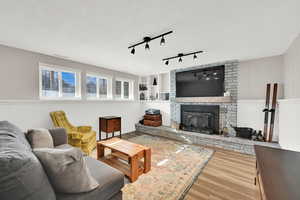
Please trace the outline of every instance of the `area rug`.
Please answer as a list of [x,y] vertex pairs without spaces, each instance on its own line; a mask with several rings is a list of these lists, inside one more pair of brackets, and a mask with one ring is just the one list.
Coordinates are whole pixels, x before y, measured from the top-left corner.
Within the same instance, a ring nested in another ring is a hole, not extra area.
[[147,146],[152,149],[152,158],[151,171],[146,174],[141,175],[136,182],[126,184],[122,190],[124,200],[176,200],[181,199],[197,177],[212,155],[214,151],[197,146],[189,145],[159,137],[145,135],[134,137],[129,139],[129,141]]

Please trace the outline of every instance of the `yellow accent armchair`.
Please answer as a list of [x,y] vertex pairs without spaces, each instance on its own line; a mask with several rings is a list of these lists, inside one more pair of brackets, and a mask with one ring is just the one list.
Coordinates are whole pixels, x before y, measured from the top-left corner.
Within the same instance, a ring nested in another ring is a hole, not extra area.
[[81,148],[83,152],[84,152],[89,155],[96,147],[96,132],[92,130],[93,129],[89,126],[82,126],[76,127],[71,124],[68,120],[64,111],[56,111],[50,113],[51,118],[55,127],[65,128],[67,132],[68,136],[68,143],[73,146]]

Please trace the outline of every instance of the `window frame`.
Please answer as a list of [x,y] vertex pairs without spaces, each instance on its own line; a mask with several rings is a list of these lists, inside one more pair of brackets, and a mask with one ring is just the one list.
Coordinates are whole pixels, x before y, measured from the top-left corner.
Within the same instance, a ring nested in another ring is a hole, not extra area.
[[[114,84],[115,85],[114,98],[115,100],[126,101],[134,101],[135,96],[134,91],[134,83],[135,81],[131,79],[119,78],[118,76],[116,79],[115,77]],[[124,82],[128,82],[129,84],[129,98],[124,98]],[[116,97],[116,82],[119,81],[121,82],[121,97]]]
[[[87,86],[87,81],[86,82],[85,80],[85,85],[86,91],[85,89],[86,95],[86,99],[89,100],[99,100],[103,101],[107,100],[111,100],[113,99],[112,88],[112,76],[106,75],[107,74],[92,73],[88,72],[85,77],[86,79],[87,80],[87,77],[92,77],[96,78],[96,96],[88,96],[87,89],[86,84]],[[107,98],[100,97],[100,90],[99,83],[99,79],[106,79],[107,81]]]
[[[40,63],[39,64],[39,99],[42,100],[81,100],[82,97],[81,92],[81,71],[76,69],[65,67],[60,66],[52,64]],[[58,96],[54,97],[48,96],[44,96],[43,93],[43,88],[42,81],[43,83],[42,76],[42,71],[44,70],[58,72]],[[62,72],[73,73],[75,74],[75,96],[73,97],[69,97],[63,96],[63,87]]]

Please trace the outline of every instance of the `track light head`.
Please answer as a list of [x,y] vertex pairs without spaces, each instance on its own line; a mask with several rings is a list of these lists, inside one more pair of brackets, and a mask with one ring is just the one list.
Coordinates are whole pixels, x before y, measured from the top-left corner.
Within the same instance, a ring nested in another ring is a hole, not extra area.
[[169,60],[166,60],[165,65],[168,65],[169,64]]
[[149,47],[148,41],[145,46],[145,50],[150,50],[150,45]]
[[196,60],[197,60],[197,56],[198,55],[194,54],[193,59]]
[[144,37],[144,41],[146,44],[145,46],[145,50],[150,50],[150,47],[148,43],[153,39],[150,37]]
[[165,39],[163,35],[160,42],[161,47],[162,46],[165,44]]
[[135,48],[132,48],[131,53],[132,54],[134,55],[135,53]]
[[182,57],[185,55],[183,53],[179,53],[178,55],[179,59],[178,62],[182,62]]

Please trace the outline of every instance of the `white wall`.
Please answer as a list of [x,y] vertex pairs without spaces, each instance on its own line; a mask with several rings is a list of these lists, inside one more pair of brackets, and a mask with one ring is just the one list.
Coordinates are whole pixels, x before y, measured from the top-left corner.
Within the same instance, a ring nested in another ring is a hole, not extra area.
[[111,101],[98,102],[96,101],[59,101],[55,102],[45,101],[19,101],[0,101],[0,121],[7,120],[19,126],[22,130],[26,130],[30,128],[49,128],[53,127],[49,114],[51,111],[64,110],[66,113],[68,118],[72,124],[76,126],[85,125],[90,125],[98,132],[98,119],[100,116],[111,115],[122,116],[122,132],[125,133],[135,131],[135,123],[137,123],[140,117],[140,102],[123,101],[125,102]]
[[289,48],[284,55],[284,75],[285,89],[284,87],[285,95],[285,99],[280,101],[279,106],[279,143],[283,148],[300,152],[300,133],[299,129],[300,121],[300,63],[300,34],[292,43]]
[[[263,100],[238,100],[237,107],[238,105],[237,119],[237,123],[239,127],[250,127],[256,130],[262,130],[263,132],[264,126],[264,114],[262,111],[265,107],[265,101]],[[273,137],[273,141],[278,141],[279,129],[279,110],[278,108],[275,117],[274,130]],[[269,121],[271,116],[269,114]]]
[[[122,78],[130,79],[135,81],[135,98],[137,98],[137,90],[138,76],[130,74],[117,71],[111,70],[105,68],[72,61],[55,57],[33,52],[9,47],[0,45],[0,100],[25,100],[39,100],[39,62],[43,63],[56,65],[78,70],[81,71],[81,88],[83,99],[85,98],[85,94],[86,82],[85,78],[87,73],[95,73],[108,75],[112,76],[113,80],[117,77]],[[113,83],[113,93],[115,92],[114,87],[114,80]]]
[[299,36],[296,38],[287,51],[284,56],[284,64],[285,72],[284,70],[285,88],[285,98],[300,98],[300,33]]
[[265,92],[267,83],[279,83],[278,94],[278,98],[283,98],[284,94],[283,89],[284,75],[283,56],[276,56],[272,57],[244,61],[240,62],[238,69],[239,69],[238,78],[238,99],[265,99]]
[[[98,131],[98,119],[100,116],[111,115],[122,116],[122,132],[130,132],[135,130],[134,124],[138,122],[140,115],[140,104],[136,101],[91,101],[85,100],[85,74],[90,72],[110,75],[114,78],[117,77],[131,79],[135,81],[135,99],[137,99],[137,90],[138,76],[130,74],[107,69],[100,67],[71,61],[33,52],[0,45],[0,120],[7,120],[12,122],[19,126],[24,130],[31,128],[38,127],[50,128],[52,124],[49,116],[49,112],[59,110],[64,110],[67,114],[71,122],[75,125],[92,125],[94,129]],[[83,100],[77,101],[39,101],[39,62],[63,66],[76,69],[81,71],[82,81],[82,94]]]
[[300,99],[286,99],[280,101],[279,106],[280,111],[279,116],[280,121],[279,122],[279,142],[282,148],[300,152],[300,130],[299,132],[300,118],[299,114],[300,112]]

